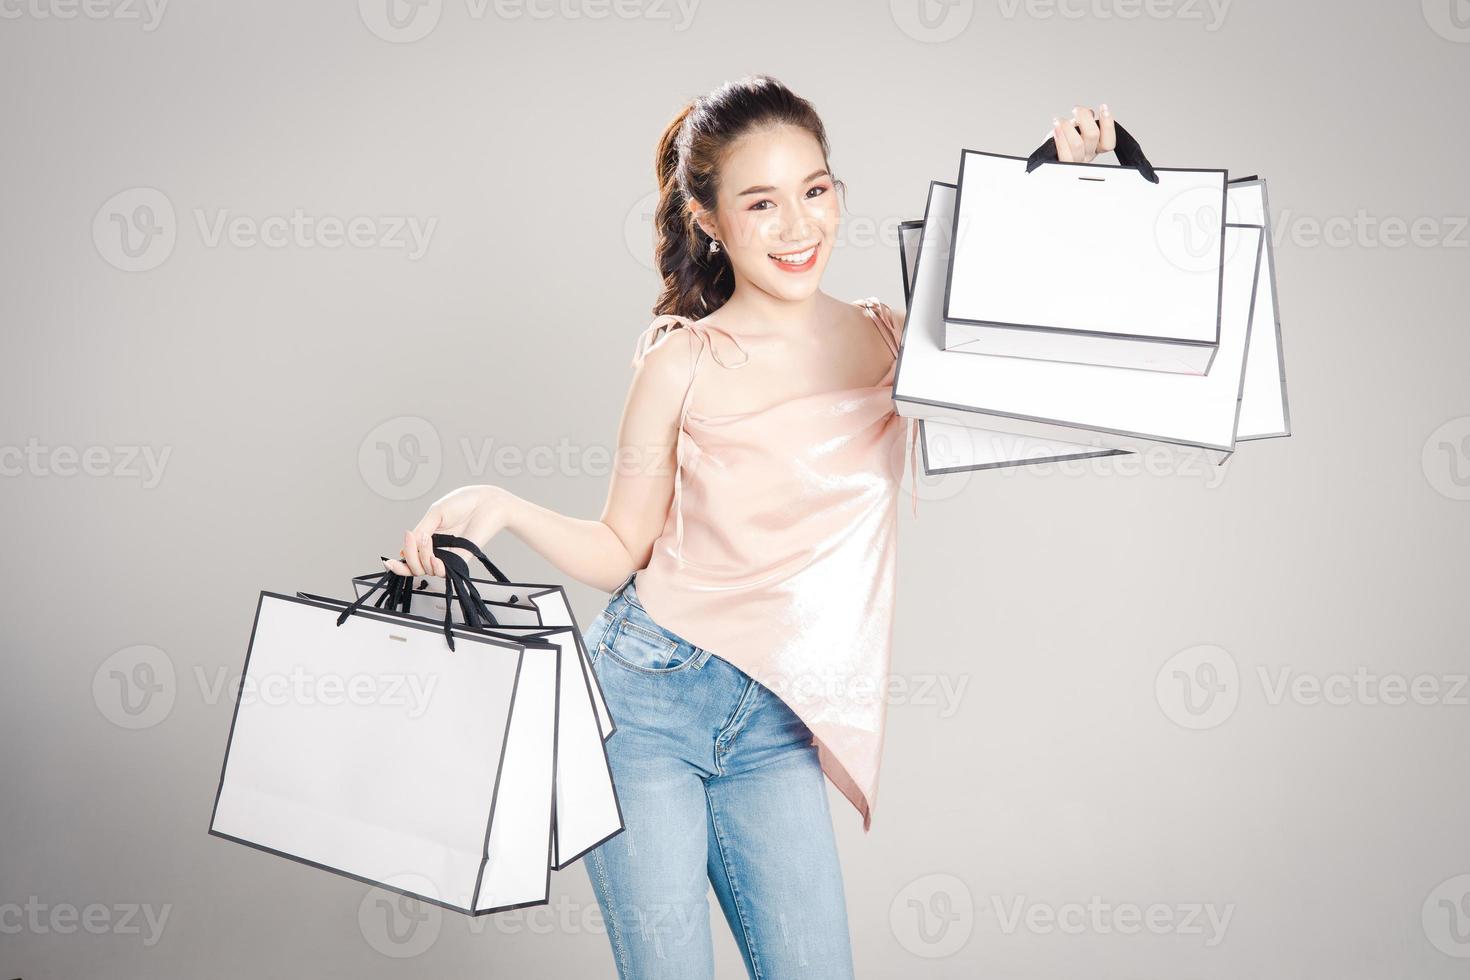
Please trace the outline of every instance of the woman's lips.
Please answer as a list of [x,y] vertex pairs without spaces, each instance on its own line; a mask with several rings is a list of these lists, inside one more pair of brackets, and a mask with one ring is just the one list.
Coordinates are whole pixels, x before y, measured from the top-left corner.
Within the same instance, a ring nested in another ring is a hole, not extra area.
[[[808,247],[808,249],[784,253],[768,253],[768,256],[777,267],[789,273],[801,273],[809,270],[814,267],[819,250],[819,244]],[[777,254],[790,258],[799,258],[806,254],[805,260],[798,263],[777,258]]]

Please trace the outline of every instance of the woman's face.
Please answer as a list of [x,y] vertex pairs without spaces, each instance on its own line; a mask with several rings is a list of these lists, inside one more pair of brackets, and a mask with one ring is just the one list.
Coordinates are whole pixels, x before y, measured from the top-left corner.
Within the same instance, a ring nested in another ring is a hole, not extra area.
[[789,300],[802,300],[816,292],[836,238],[840,206],[818,142],[804,128],[782,125],[746,135],[730,148],[720,172],[717,207],[712,226],[707,214],[701,216],[701,227],[717,239],[734,267],[736,278],[777,297]]

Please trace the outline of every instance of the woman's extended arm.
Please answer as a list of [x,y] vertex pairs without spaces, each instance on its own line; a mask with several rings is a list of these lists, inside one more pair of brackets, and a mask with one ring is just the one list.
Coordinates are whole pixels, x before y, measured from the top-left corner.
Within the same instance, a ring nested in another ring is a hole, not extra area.
[[412,530],[405,532],[399,560],[386,561],[385,566],[400,575],[443,575],[443,563],[432,555],[431,534],[446,533],[464,537],[483,547],[501,530],[510,530],[555,566],[561,573],[584,584],[611,592],[632,572],[644,567],[667,517],[673,490],[673,454],[682,399],[692,363],[691,345],[667,342],[648,352],[634,372],[618,428],[618,449],[601,518],[593,520],[571,517],[541,506],[496,485],[475,485],[458,488],[435,502]]

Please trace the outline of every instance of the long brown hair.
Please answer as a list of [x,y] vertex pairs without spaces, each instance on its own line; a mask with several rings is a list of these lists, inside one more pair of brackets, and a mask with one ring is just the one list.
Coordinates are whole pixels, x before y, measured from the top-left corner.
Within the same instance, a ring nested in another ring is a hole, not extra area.
[[[813,106],[773,77],[759,74],[727,82],[709,93],[689,101],[671,120],[659,141],[656,159],[659,198],[654,218],[655,259],[664,284],[652,312],[657,315],[669,313],[696,319],[715,311],[731,297],[736,283],[726,250],[709,253],[710,238],[699,227],[689,207],[691,199],[712,215],[715,211],[720,165],[730,144],[750,132],[772,125],[787,124],[805,129],[819,143],[825,164],[829,151],[825,128]],[[833,179],[834,186],[843,190],[842,181]]]

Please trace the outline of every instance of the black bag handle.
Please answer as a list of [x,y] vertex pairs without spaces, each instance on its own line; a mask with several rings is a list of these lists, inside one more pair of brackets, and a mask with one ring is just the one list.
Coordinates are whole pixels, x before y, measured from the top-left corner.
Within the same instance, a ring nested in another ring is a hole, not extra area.
[[387,582],[383,592],[374,603],[375,608],[391,612],[396,610],[404,614],[410,613],[413,590],[413,577],[394,576],[391,581]]
[[[398,611],[407,614],[410,607],[412,588],[412,577],[400,576],[390,570],[386,570],[374,580],[371,587],[346,607],[339,616],[335,624],[339,627],[372,596],[381,589],[383,594],[374,605],[378,608],[393,611],[391,607],[398,606]],[[379,557],[385,561],[390,560],[383,556]],[[400,585],[398,580],[407,585]]]
[[[1114,154],[1122,166],[1136,168],[1143,177],[1153,183],[1158,183],[1159,179],[1153,167],[1144,154],[1137,140],[1131,136],[1123,126],[1114,122],[1115,142]],[[1043,163],[1058,162],[1057,149],[1054,138],[1050,138],[1035,150],[1026,160],[1026,172],[1030,173]]]
[[[434,546],[434,554],[442,560],[446,557],[439,553],[441,549],[456,548],[468,551],[488,570],[497,583],[510,584],[511,580],[486,556],[482,549],[471,540],[458,536],[440,533],[434,533],[431,540]],[[467,565],[457,556],[449,556],[456,558],[461,566],[467,570]]]
[[452,606],[457,601],[461,609],[466,627],[476,629],[501,625],[480,596],[471,579],[467,562],[460,556],[446,549],[454,547],[470,551],[489,571],[498,583],[509,584],[509,579],[484,554],[480,548],[468,539],[446,534],[433,534],[433,555],[442,561],[445,567],[445,582],[446,594],[444,630],[450,649],[454,649],[452,630]]
[[[478,629],[501,625],[480,596],[470,577],[468,563],[460,556],[446,549],[459,548],[468,551],[488,569],[493,578],[500,584],[510,584],[510,580],[484,553],[473,541],[457,536],[437,533],[432,536],[433,554],[444,563],[446,597],[443,629],[449,649],[455,650],[452,614],[454,603],[459,604],[464,620],[463,628]],[[396,606],[404,615],[409,612],[413,588],[413,576],[403,576],[386,569],[365,593],[344,609],[336,621],[339,627],[379,589],[384,592],[375,605],[390,611]]]

